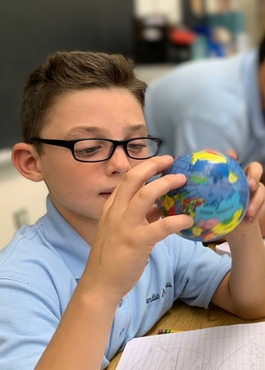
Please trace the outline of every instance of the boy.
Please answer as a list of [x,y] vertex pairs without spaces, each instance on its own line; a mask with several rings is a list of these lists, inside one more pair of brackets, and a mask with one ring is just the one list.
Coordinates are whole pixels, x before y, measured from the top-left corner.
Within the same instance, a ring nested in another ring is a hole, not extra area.
[[[143,114],[145,84],[134,77],[132,63],[121,56],[84,52],[62,52],[52,56],[30,76],[24,91],[21,113],[24,142],[16,144],[13,149],[12,159],[15,166],[22,175],[33,181],[45,181],[49,191],[46,214],[32,226],[27,226],[18,231],[9,245],[0,253],[0,368],[5,370],[26,369],[46,370],[61,369],[105,369],[111,359],[132,337],[144,335],[172,305],[178,297],[189,304],[207,308],[211,302],[246,319],[259,318],[265,316],[265,250],[257,221],[264,213],[265,191],[259,180],[263,168],[257,163],[252,163],[246,170],[251,194],[251,198],[246,217],[236,229],[227,236],[232,253],[233,264],[228,256],[221,257],[201,244],[183,239],[174,233],[192,226],[192,219],[185,215],[172,216],[161,220],[154,204],[156,199],[171,189],[182,186],[185,182],[184,175],[169,175],[144,185],[149,178],[160,173],[174,162],[171,156],[157,156],[160,140],[148,136]],[[159,298],[150,301],[154,293]],[[166,287],[166,295],[159,294]]]

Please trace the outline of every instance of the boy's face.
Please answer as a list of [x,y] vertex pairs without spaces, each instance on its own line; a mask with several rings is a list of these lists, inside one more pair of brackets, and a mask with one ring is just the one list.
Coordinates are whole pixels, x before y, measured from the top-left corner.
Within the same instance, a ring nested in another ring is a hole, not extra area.
[[[99,219],[103,204],[122,179],[123,175],[131,168],[142,162],[128,158],[125,153],[122,146],[118,146],[110,159],[104,162],[92,163],[85,163],[79,162],[74,159],[70,150],[66,148],[42,144],[44,152],[38,160],[38,166],[48,187],[51,198],[54,204],[63,217],[74,227],[89,222],[95,223]],[[141,106],[134,96],[125,90],[114,88],[116,89],[100,89],[77,91],[60,98],[52,108],[48,120],[41,133],[40,138],[50,139],[69,140],[88,138],[104,138],[118,140],[123,140],[148,135]]]

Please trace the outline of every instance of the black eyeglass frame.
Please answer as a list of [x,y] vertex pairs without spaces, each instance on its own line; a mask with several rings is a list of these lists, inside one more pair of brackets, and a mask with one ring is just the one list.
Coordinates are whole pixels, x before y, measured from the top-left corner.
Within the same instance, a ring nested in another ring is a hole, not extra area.
[[[151,158],[157,155],[159,152],[160,147],[162,143],[160,139],[150,136],[143,136],[141,137],[137,137],[125,140],[114,140],[102,138],[92,138],[72,140],[45,139],[34,137],[29,141],[30,144],[37,143],[41,143],[56,146],[62,147],[70,149],[75,160],[79,162],[89,163],[102,162],[110,159],[114,152],[117,146],[122,146],[127,156],[132,159],[139,160],[143,160]],[[107,157],[103,159],[99,160],[83,160],[76,158],[75,154],[74,149],[75,144],[80,141],[91,141],[96,140],[104,141],[112,143],[112,147]],[[138,140],[140,139],[148,139],[153,141],[157,143],[157,151],[152,155],[147,157],[141,158],[132,157],[129,153],[127,149],[127,144],[132,141]]]

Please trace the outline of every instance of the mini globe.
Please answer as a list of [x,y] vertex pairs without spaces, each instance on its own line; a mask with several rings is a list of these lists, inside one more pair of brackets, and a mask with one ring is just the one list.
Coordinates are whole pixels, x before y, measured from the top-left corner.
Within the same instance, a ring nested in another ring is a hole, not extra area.
[[172,165],[160,175],[183,173],[187,179],[186,184],[180,188],[171,190],[156,201],[162,217],[166,217],[171,215],[186,214],[190,216],[194,219],[194,223],[192,227],[181,231],[178,234],[185,238],[197,241],[207,242],[219,239],[234,229],[242,220],[246,212],[249,201],[249,189],[246,177],[243,171],[236,161],[227,156],[217,152],[207,150],[196,152],[186,156],[177,157]]

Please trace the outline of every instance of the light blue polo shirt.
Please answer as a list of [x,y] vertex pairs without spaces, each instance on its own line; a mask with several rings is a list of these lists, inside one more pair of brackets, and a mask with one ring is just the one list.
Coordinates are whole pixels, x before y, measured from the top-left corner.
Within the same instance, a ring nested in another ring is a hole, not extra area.
[[224,153],[227,149],[234,149],[238,156],[239,163],[244,167],[251,162],[256,161],[260,162],[265,170],[265,124],[258,84],[257,67],[258,63],[256,51],[251,51],[226,58],[219,58],[188,62],[174,68],[166,74],[151,83],[146,91],[145,116],[149,133],[163,140],[160,154],[169,154],[174,157],[205,149],[213,149]]
[[[37,362],[55,331],[86,265],[90,247],[66,222],[57,211],[48,196],[47,201],[47,213],[34,226],[27,226],[18,231],[9,245],[0,252],[0,369],[9,370],[33,370]],[[144,335],[154,324],[172,305],[175,299],[179,298],[191,305],[197,305],[207,308],[212,296],[220,282],[231,267],[231,259],[226,256],[221,257],[199,243],[194,243],[173,234],[154,247],[141,278],[131,291],[121,300],[116,312],[101,369],[106,367],[113,356],[125,346],[126,342],[134,337]]]

